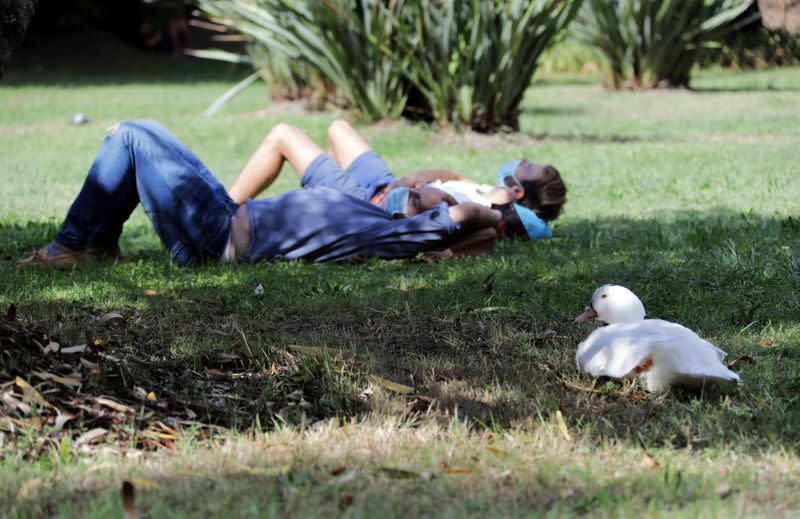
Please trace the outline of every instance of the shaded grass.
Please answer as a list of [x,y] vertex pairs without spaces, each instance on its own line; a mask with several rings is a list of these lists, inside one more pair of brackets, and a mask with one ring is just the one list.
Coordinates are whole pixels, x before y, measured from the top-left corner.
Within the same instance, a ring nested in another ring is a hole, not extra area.
[[[489,181],[497,164],[521,153],[559,167],[570,188],[566,215],[556,223],[555,238],[539,243],[503,243],[491,257],[434,264],[376,261],[354,266],[287,263],[181,269],[170,264],[140,211],[127,223],[122,242],[124,262],[56,272],[29,272],[0,267],[0,308],[15,302],[22,320],[73,345],[99,337],[114,356],[149,360],[153,365],[131,373],[139,385],[162,383],[160,367],[169,364],[174,395],[210,410],[203,421],[231,427],[204,439],[188,427],[169,451],[144,454],[129,444],[111,442],[87,450],[67,440],[65,451],[35,433],[3,436],[0,501],[17,503],[12,514],[103,515],[117,513],[119,481],[137,476],[161,484],[155,489],[139,483],[142,509],[153,515],[294,515],[616,515],[787,515],[796,510],[800,409],[800,227],[795,152],[800,94],[778,86],[798,81],[798,68],[735,76],[719,71],[697,76],[695,87],[733,91],[609,94],[590,84],[544,82],[526,98],[521,137],[443,137],[429,128],[394,124],[363,129],[398,173],[439,165]],[[103,129],[116,118],[153,117],[163,121],[191,146],[225,184],[229,184],[267,129],[278,120],[289,120],[321,141],[332,114],[260,116],[264,92],[251,88],[218,119],[207,120],[197,115],[224,86],[214,81],[164,84],[141,82],[109,86],[93,76],[60,88],[12,69],[0,93],[15,108],[0,114],[3,204],[0,208],[0,258],[14,258],[52,238],[90,162]],[[679,391],[650,396],[636,386],[588,379],[573,369],[574,347],[592,329],[571,324],[597,285],[622,282],[640,295],[650,315],[684,323],[731,354],[745,382],[741,387],[711,386],[700,394]],[[235,398],[213,411],[192,381],[219,351],[238,355],[253,374],[294,365],[291,376],[253,379],[232,388]],[[125,314],[125,327],[109,329],[92,325],[92,318],[110,310]],[[375,375],[415,388],[410,396],[395,395],[368,376]],[[97,119],[87,127],[70,127],[67,119],[78,105]],[[286,350],[289,344],[337,348],[321,357]],[[296,186],[295,174],[287,170],[270,192],[279,192]],[[567,440],[556,421],[560,408],[572,439]],[[661,464],[657,467],[642,465],[645,450]],[[443,460],[451,467],[472,467],[464,474],[448,473]],[[491,291],[483,285],[494,274]]]
[[[479,260],[461,260],[442,265],[373,262],[359,266],[285,264],[179,269],[161,261],[135,257],[112,267],[43,273],[8,271],[4,276],[11,297],[0,303],[16,302],[26,321],[45,322],[64,308],[74,308],[73,326],[61,332],[66,344],[84,340],[86,319],[111,310],[138,311],[149,330],[115,338],[116,350],[143,358],[173,358],[190,369],[198,370],[213,351],[233,352],[260,363],[274,363],[287,343],[340,348],[367,372],[413,386],[448,410],[457,406],[465,416],[485,424],[520,426],[531,416],[548,415],[558,407],[600,441],[608,437],[648,445],[736,445],[741,449],[781,445],[795,450],[800,439],[793,427],[799,417],[792,395],[798,390],[797,324],[798,255],[783,243],[797,243],[800,231],[794,218],[766,220],[723,212],[712,217],[692,215],[670,223],[609,219],[600,224],[577,221],[560,226],[559,238],[540,244],[505,244],[494,258]],[[735,356],[748,355],[753,361],[739,364],[746,386],[730,394],[714,391],[704,398],[678,392],[674,400],[647,396],[637,390],[621,398],[617,384],[600,385],[598,394],[576,391],[564,383],[587,384],[572,368],[574,347],[587,332],[568,321],[585,303],[588,285],[596,279],[614,280],[636,288],[646,302],[650,315],[685,323]],[[305,399],[316,402],[322,396],[305,381],[286,389],[259,386],[278,406],[261,410],[276,413],[285,405],[277,396],[298,389],[312,391]],[[310,415],[315,420],[344,410],[322,406]],[[483,279],[495,273],[492,292],[483,289]],[[364,386],[364,380],[353,367],[351,384]],[[252,293],[258,283],[266,289],[262,295]],[[759,344],[763,338],[776,341],[766,346]],[[252,426],[252,416],[238,426]]]

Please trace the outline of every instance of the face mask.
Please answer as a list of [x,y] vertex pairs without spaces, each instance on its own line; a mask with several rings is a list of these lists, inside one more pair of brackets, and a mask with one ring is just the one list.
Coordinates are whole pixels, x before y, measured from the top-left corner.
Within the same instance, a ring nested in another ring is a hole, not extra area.
[[535,212],[516,203],[511,203],[502,205],[493,205],[492,208],[500,210],[503,218],[506,222],[508,236],[512,237],[519,236],[527,237],[531,240],[536,240],[552,236],[552,231],[549,227],[546,221],[542,220]]
[[499,168],[496,174],[496,185],[499,187],[505,187],[505,179],[510,176],[513,176],[517,168],[521,162],[521,160],[514,160],[516,161],[511,161],[504,164]]

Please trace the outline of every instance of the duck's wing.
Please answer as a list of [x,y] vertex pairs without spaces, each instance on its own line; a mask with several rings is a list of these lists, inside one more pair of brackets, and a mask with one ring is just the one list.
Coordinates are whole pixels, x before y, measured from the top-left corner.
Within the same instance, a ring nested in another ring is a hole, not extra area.
[[677,383],[689,384],[693,381],[698,382],[711,379],[722,380],[740,380],[739,375],[727,368],[723,361],[726,355],[724,351],[702,338],[693,331],[679,324],[656,319],[645,320],[651,334],[654,347],[653,359],[655,365],[661,365],[672,372]]
[[639,366],[647,362],[648,358],[652,355],[658,343],[641,328],[640,323],[619,323],[605,326],[596,330],[583,342],[579,345],[576,357],[576,363],[578,368],[594,376],[606,376],[614,378],[622,378],[627,376]]
[[739,380],[739,376],[728,369],[722,361],[725,353],[684,326],[666,321],[655,319],[649,319],[640,322],[609,325],[596,330],[577,348],[576,363],[580,369],[594,376],[606,376],[620,379],[637,372],[649,370],[647,377],[660,380],[659,386],[675,381],[689,384],[711,379],[726,380]]

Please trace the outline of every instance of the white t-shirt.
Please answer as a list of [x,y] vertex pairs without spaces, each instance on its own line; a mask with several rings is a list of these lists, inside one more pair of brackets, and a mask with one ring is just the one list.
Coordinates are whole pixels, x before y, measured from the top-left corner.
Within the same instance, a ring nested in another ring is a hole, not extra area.
[[494,186],[463,181],[448,181],[444,182],[437,180],[427,184],[429,186],[442,190],[454,198],[458,204],[466,202],[474,202],[487,207],[491,207],[492,203],[486,197]]

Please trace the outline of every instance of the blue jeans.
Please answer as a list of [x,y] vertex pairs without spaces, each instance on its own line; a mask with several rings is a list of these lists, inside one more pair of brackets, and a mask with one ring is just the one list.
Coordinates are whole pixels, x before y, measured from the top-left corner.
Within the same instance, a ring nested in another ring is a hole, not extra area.
[[173,261],[181,265],[191,265],[207,258],[219,259],[222,255],[230,232],[231,217],[239,206],[228,195],[225,189],[190,150],[165,128],[154,120],[123,121],[117,130],[106,137],[88,173],[82,189],[70,208],[55,241],[71,249],[81,251],[91,247],[116,247],[124,223],[139,202]]

